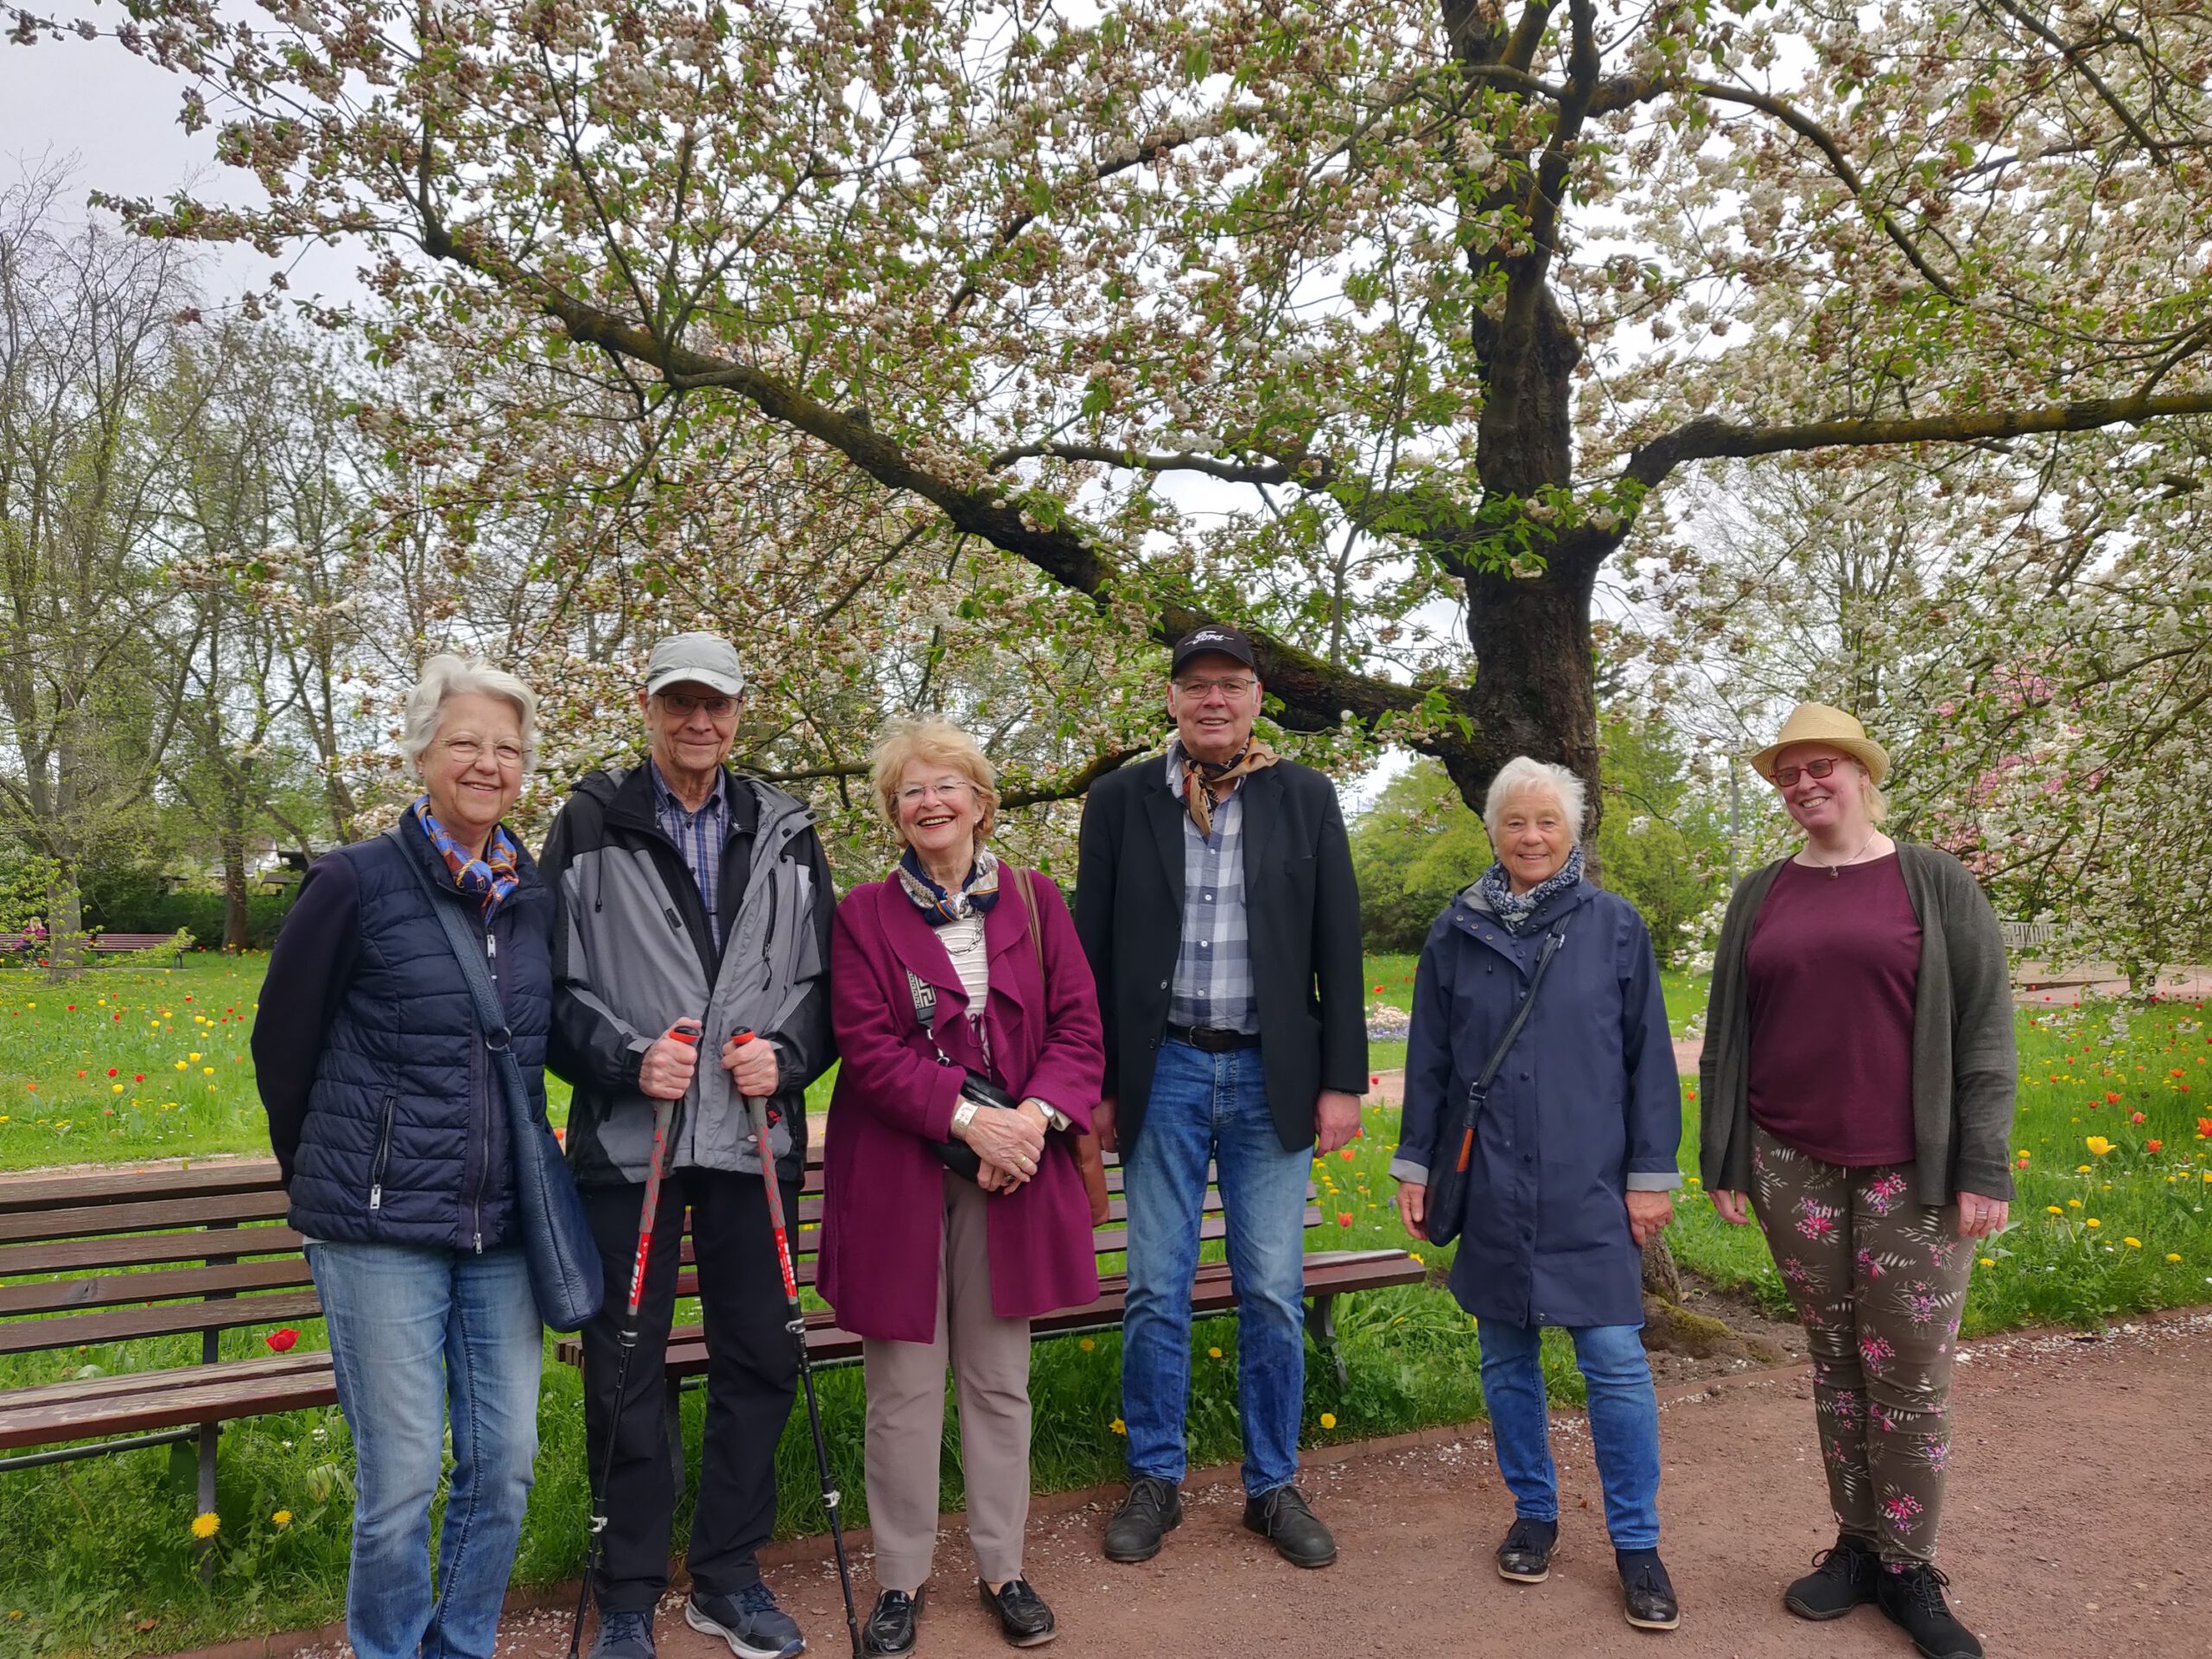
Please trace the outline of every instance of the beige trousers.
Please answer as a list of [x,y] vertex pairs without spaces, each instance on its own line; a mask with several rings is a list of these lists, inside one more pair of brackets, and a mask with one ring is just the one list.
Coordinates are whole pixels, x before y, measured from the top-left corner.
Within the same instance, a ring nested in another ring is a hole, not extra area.
[[862,1344],[867,1397],[866,1483],[879,1589],[917,1592],[931,1575],[938,1518],[945,1375],[949,1360],[957,1387],[969,1539],[982,1578],[995,1584],[1021,1576],[1023,1537],[1030,1499],[1029,1321],[998,1318],[992,1313],[986,1228],[988,1198],[976,1183],[946,1173],[934,1341],[925,1344],[868,1339]]

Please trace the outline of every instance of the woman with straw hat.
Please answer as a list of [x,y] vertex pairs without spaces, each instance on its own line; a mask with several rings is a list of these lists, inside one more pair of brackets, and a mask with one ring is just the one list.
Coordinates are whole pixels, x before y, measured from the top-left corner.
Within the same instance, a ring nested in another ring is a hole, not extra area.
[[1716,951],[1700,1070],[1702,1177],[1719,1214],[1739,1225],[1755,1211],[1808,1338],[1820,1444],[1840,1536],[1783,1597],[1792,1613],[1824,1621],[1873,1601],[1932,1659],[1974,1659],[1983,1649],[1948,1609],[1934,1560],[1950,1439],[1948,1406],[1952,1361],[1975,1240],[2006,1225],[2016,1072],[2009,970],[1998,919],[1968,872],[1949,855],[1882,834],[1888,757],[1848,713],[1809,702],[1795,709],[1775,741],[1751,758],[1806,836],[1803,849],[1746,878],[1732,898]]

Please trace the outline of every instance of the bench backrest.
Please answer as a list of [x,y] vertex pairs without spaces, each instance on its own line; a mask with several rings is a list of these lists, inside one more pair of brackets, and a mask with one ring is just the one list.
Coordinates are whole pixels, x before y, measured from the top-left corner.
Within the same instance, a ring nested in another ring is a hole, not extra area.
[[238,1160],[195,1166],[0,1179],[0,1355],[247,1326],[282,1326],[319,1317],[320,1307],[297,1233],[283,1223],[287,1205],[274,1160]]

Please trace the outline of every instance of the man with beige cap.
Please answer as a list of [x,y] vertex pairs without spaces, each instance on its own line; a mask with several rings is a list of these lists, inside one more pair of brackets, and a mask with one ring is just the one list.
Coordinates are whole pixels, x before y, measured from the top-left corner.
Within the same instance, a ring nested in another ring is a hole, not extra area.
[[[709,1355],[700,1488],[690,1545],[687,1623],[726,1642],[739,1659],[793,1659],[804,1641],[761,1580],[756,1559],[776,1518],[775,1449],[795,1396],[796,1361],[747,1096],[770,1101],[771,1147],[786,1213],[796,1215],[807,1138],[803,1091],[832,1061],[827,969],[835,893],[810,812],[799,802],[728,766],[746,681],[736,651],[719,636],[692,632],[655,645],[638,696],[651,753],[642,766],[588,773],[556,819],[539,865],[558,905],[553,942],[554,1029],[547,1064],[575,1086],[565,1144],[600,1247],[607,1284],[606,1311],[583,1331],[588,1467],[599,1470],[613,1438],[601,1568],[594,1586],[602,1618],[593,1659],[653,1659],[652,1611],[667,1586],[669,1528],[680,1484],[681,1446],[663,1403],[664,1357],[675,1302],[683,1215],[688,1206]],[[679,1101],[624,1398],[614,1398],[620,1344],[639,1233],[656,1101]],[[704,1026],[697,1047],[672,1034],[679,1019]],[[741,1029],[762,1040],[731,1043]]]
[[1847,712],[1805,702],[1751,760],[1806,836],[1803,849],[1745,879],[1731,900],[1715,956],[1700,1071],[1701,1177],[1720,1216],[1739,1225],[1755,1211],[1806,1333],[1814,1364],[1817,1439],[1840,1534],[1782,1598],[1796,1616],[1824,1622],[1874,1602],[1928,1659],[1980,1659],[1981,1644],[1949,1610],[1935,1558],[1951,1441],[1948,1396],[1955,1343],[1977,1240],[2005,1226],[2017,1077],[2010,976],[1999,924],[1969,872],[1948,854],[1882,834],[1888,755]]

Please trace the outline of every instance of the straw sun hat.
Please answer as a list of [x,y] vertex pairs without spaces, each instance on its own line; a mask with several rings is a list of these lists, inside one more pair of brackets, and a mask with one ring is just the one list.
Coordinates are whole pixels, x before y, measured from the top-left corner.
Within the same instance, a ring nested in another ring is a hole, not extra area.
[[1850,754],[1865,766],[1874,785],[1880,786],[1889,768],[1889,758],[1880,746],[1868,738],[1859,721],[1846,712],[1825,704],[1808,702],[1795,707],[1773,741],[1751,757],[1750,765],[1762,776],[1771,781],[1779,753],[1792,745],[1814,742],[1823,743]]

